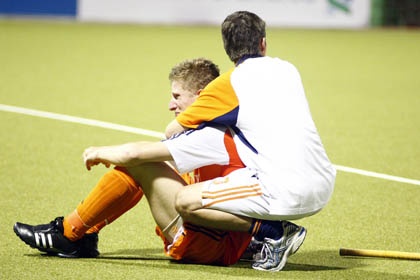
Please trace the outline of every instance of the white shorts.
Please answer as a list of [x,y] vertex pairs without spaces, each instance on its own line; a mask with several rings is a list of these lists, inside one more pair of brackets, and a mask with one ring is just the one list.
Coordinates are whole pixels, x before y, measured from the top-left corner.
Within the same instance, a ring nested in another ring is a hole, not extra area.
[[241,168],[224,177],[220,177],[212,180],[206,181],[202,190],[202,204],[204,208],[208,208],[254,218],[266,218],[269,214],[269,204],[266,198],[261,184],[256,176],[256,172],[248,168]]
[[255,170],[246,167],[234,171],[226,176],[207,181],[203,184],[202,195],[202,202],[203,208],[213,209],[243,216],[260,219],[269,220],[294,220],[313,215],[321,209],[312,212],[302,213],[279,213],[273,214],[270,205],[273,201],[265,191],[264,187],[259,180]]

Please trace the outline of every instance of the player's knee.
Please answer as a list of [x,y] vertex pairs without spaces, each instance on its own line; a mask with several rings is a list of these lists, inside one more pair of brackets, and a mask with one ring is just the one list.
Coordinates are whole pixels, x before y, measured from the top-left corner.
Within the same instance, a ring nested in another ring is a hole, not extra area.
[[175,207],[176,211],[180,214],[184,221],[192,221],[194,220],[195,210],[197,210],[201,208],[201,200],[197,198],[197,196],[196,192],[193,188],[189,187],[180,190],[177,194],[175,200]]
[[178,192],[175,198],[175,208],[178,213],[183,217],[184,221],[193,221],[195,217],[197,210],[200,210],[202,208],[201,193],[202,187],[199,183],[194,185],[191,185],[180,190]]
[[182,188],[177,194],[175,198],[175,208],[178,213],[184,218],[188,216],[189,209],[188,204],[186,200],[187,197],[184,190]]

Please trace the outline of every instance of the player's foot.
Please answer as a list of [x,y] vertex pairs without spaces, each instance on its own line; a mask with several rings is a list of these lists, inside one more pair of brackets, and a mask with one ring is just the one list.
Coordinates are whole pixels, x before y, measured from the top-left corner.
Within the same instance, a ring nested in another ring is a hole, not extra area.
[[99,256],[100,252],[99,252],[97,247],[98,243],[98,234],[96,233],[92,233],[88,234],[85,234],[80,240],[76,241],[78,248],[78,250],[74,253],[67,253],[61,252],[57,254],[59,257],[68,258],[95,258]]
[[73,242],[66,238],[63,234],[63,217],[59,217],[47,224],[43,224],[34,226],[17,222],[13,228],[17,236],[28,245],[42,252],[53,255],[57,255],[63,257],[96,257],[100,254],[97,249],[98,237],[96,233],[92,234],[87,234],[80,240]]
[[298,226],[292,223],[286,221],[282,223],[283,229],[283,235],[280,239],[276,240],[268,238],[264,238],[264,239],[261,251],[259,254],[255,255],[254,261],[251,267],[257,270],[270,271],[279,271],[283,269],[289,256],[297,252],[304,240],[306,236],[306,230],[304,227]]
[[247,261],[255,261],[261,251],[263,245],[263,241],[258,241],[253,236],[248,246],[243,254],[242,253],[241,259]]

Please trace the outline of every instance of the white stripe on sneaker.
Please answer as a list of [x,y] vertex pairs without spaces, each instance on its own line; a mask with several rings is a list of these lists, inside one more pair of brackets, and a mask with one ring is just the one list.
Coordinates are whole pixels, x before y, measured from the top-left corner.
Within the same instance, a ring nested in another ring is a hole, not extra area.
[[42,232],[39,233],[37,232],[34,233],[36,245],[41,248],[46,248],[44,249],[53,248],[53,244],[51,232],[46,234]]
[[35,241],[37,246],[40,247],[39,236],[37,232],[35,232]]
[[50,248],[54,248],[53,247],[52,235],[50,233],[48,234],[47,235],[48,243],[50,244],[48,244]]
[[45,235],[44,233],[40,233],[41,238],[42,242],[41,246],[45,248],[47,248],[46,244],[46,240]]

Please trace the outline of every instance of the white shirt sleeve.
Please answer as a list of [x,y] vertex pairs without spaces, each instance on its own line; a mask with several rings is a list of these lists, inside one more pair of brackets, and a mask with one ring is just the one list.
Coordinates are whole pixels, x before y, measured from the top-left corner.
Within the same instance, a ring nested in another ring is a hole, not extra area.
[[175,137],[164,141],[163,142],[167,147],[173,157],[176,168],[181,173],[186,173],[200,167],[213,164],[226,165],[229,163],[229,156],[224,143],[224,138],[227,127],[206,127],[196,130],[190,130]]

